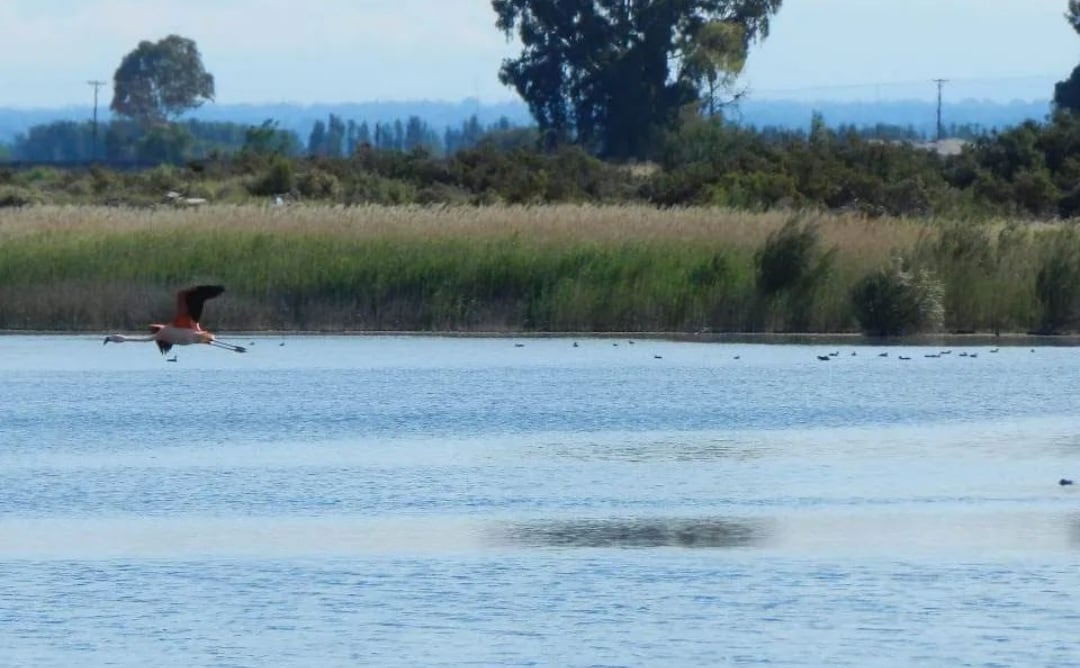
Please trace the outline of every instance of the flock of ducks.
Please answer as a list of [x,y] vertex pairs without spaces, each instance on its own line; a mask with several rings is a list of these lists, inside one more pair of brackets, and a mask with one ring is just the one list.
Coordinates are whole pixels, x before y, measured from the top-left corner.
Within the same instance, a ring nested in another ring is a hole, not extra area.
[[[949,356],[953,354],[953,350],[942,350],[935,353],[927,353],[923,354],[923,358],[935,359]],[[823,355],[816,355],[817,359],[821,361],[829,361],[840,356],[839,350]],[[979,358],[979,352],[960,351],[956,357],[975,358]],[[900,354],[896,358],[903,361],[908,361],[913,358],[909,355]],[[996,347],[986,351],[992,355],[1000,352],[1000,348]],[[889,357],[889,352],[885,351],[878,354],[877,356],[883,358]],[[853,350],[849,356],[857,356],[857,352]],[[1031,348],[1030,352],[1034,353],[1035,349]]]
[[[931,353],[924,353],[923,358],[936,359],[953,355],[953,350],[949,349]],[[826,354],[817,354],[816,359],[820,361],[830,361],[841,356],[840,350],[835,350]],[[979,357],[979,351],[961,351],[955,356],[959,357],[975,359]],[[909,361],[913,358],[909,355],[899,354],[895,358],[902,361]],[[876,355],[880,358],[887,358],[891,355],[887,350]],[[996,354],[1000,352],[1000,347],[994,347],[985,352]],[[516,341],[513,345],[517,348],[524,348],[526,344]],[[858,357],[858,351],[850,351],[850,357]],[[572,341],[572,348],[580,347],[578,341]],[[613,341],[610,346],[618,347],[621,342]],[[742,355],[733,355],[732,360],[740,360]],[[629,345],[635,345],[635,341],[631,339],[625,342]],[[654,355],[654,359],[663,359],[662,355]],[[1034,353],[1035,349],[1031,347],[1030,352]]]
[[[936,359],[951,356],[955,353],[950,348],[936,352],[924,353],[923,358]],[[838,349],[826,354],[817,354],[815,359],[826,362],[841,357],[841,353]],[[979,351],[961,351],[956,354],[956,357],[975,359],[979,357]],[[913,359],[912,355],[897,354],[896,359],[903,361],[909,361]],[[890,358],[890,351],[878,352],[877,357],[882,358]],[[1000,347],[994,347],[984,352],[991,354],[996,354],[1000,352]],[[521,342],[515,342],[514,347],[519,348],[524,348],[526,344]],[[612,340],[611,347],[620,347],[620,342]],[[858,356],[858,351],[852,350],[849,356],[854,357]],[[662,355],[656,354],[652,357],[657,360],[664,359]],[[636,345],[633,339],[625,341],[627,345]],[[731,359],[740,361],[741,355],[735,354]],[[571,347],[578,348],[580,343],[574,340]],[[1032,348],[1029,352],[1034,353],[1036,349]]]

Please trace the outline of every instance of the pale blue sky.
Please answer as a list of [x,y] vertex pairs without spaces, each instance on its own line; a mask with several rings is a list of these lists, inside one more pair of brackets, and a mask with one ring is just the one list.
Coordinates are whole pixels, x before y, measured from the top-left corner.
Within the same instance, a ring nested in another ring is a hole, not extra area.
[[[218,102],[359,102],[375,100],[458,99],[476,96],[488,102],[516,97],[496,80],[500,60],[516,50],[496,29],[488,0],[107,0],[0,0],[0,106],[35,107],[89,103],[88,79],[110,80],[122,57],[142,40],[178,33],[197,41],[208,70],[216,76]],[[743,81],[757,97],[871,98],[926,97],[933,93],[932,77],[950,78],[949,94],[999,99],[1048,97],[1051,82],[1064,78],[1080,60],[1080,39],[1062,20],[1066,0],[786,0],[768,40],[753,51]]]

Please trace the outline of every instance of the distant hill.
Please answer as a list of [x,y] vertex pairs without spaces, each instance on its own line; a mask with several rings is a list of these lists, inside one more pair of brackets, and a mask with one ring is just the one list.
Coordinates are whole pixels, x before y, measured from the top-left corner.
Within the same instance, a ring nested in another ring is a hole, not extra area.
[[[880,124],[910,127],[928,137],[933,136],[936,131],[936,102],[913,100],[858,102],[769,100],[763,101],[750,100],[742,103],[728,114],[730,118],[740,123],[757,127],[775,126],[797,129],[808,129],[814,112],[821,113],[827,126],[852,125],[863,127]],[[966,100],[943,105],[942,121],[945,126],[975,125],[987,129],[998,129],[1016,125],[1028,120],[1044,121],[1050,113],[1050,100],[1016,101],[1007,103],[978,100]]]
[[[482,103],[473,98],[456,102],[434,101],[403,101],[305,105],[285,103],[271,104],[206,105],[188,116],[202,120],[257,125],[268,119],[276,120],[282,129],[294,130],[304,142],[316,120],[325,120],[332,113],[347,121],[387,122],[417,116],[434,128],[458,127],[474,113],[485,126],[506,116],[514,125],[526,125],[532,122],[525,103],[517,101],[498,103]],[[747,100],[728,112],[729,118],[742,124],[758,127],[808,128],[813,112],[820,112],[829,126],[845,125],[868,126],[880,124],[910,126],[930,137],[936,126],[936,106],[934,102],[914,100],[854,102],[769,100]],[[945,105],[943,114],[946,125],[976,125],[989,129],[1011,126],[1029,119],[1044,120],[1051,108],[1048,100],[1001,102],[966,100]],[[91,107],[66,107],[55,109],[22,109],[0,108],[0,142],[11,142],[15,136],[33,126],[60,120],[88,120],[92,114]],[[105,121],[109,116],[107,109],[99,109],[100,118]]]

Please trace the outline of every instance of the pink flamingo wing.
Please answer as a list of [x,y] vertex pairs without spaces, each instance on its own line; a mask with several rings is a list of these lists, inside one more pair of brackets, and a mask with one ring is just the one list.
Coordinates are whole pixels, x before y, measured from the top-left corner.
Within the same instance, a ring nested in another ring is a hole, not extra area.
[[177,311],[172,325],[179,327],[196,328],[202,316],[203,307],[206,300],[215,298],[224,292],[225,288],[219,285],[202,285],[180,290],[177,294]]

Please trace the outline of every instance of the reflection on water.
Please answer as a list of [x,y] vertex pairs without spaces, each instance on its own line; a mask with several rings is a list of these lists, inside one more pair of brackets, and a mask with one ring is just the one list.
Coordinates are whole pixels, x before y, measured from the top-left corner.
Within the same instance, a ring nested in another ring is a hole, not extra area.
[[166,518],[0,519],[0,558],[76,559],[237,557],[280,558],[392,555],[408,554],[441,556],[511,551],[598,549],[667,549],[712,550],[736,548],[790,556],[863,555],[898,556],[961,554],[983,557],[993,554],[1053,555],[1072,552],[1080,548],[1080,516],[1050,509],[983,512],[944,507],[935,511],[874,509],[845,512],[831,510],[769,513],[754,517],[527,517],[332,517]]
[[637,433],[617,434],[590,437],[587,443],[569,443],[565,441],[537,442],[528,448],[545,457],[553,456],[585,462],[623,462],[630,463],[653,462],[712,462],[720,460],[737,461],[754,460],[766,455],[771,447],[768,441],[769,435],[740,434],[740,438],[730,437],[713,437],[699,433],[678,434],[678,438],[672,438],[672,434],[667,434],[663,437]]
[[766,535],[761,523],[722,519],[625,518],[613,519],[550,520],[516,523],[494,532],[496,540],[521,547],[594,548],[651,548],[668,547],[691,548],[735,548],[753,546]]

